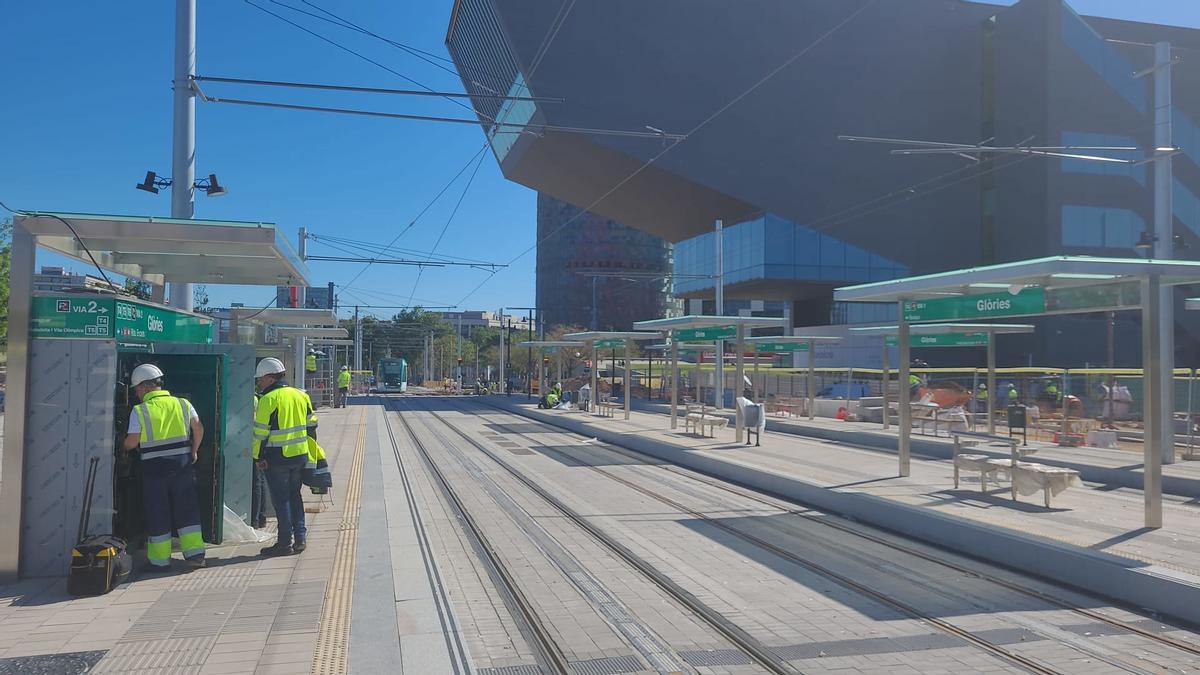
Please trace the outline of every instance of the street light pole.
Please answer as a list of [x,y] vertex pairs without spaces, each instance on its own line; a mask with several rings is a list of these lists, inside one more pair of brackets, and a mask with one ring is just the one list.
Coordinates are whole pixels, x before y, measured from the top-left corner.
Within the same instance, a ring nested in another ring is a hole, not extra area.
[[[719,219],[715,222],[715,312],[718,316],[724,316],[723,245],[723,220]],[[717,339],[716,344],[714,386],[714,408],[720,411],[723,407],[724,387],[724,340]]]
[[[196,0],[176,0],[173,127],[171,213],[171,218],[192,219],[194,215],[195,149],[195,95],[192,80],[196,72]],[[170,283],[170,306],[189,312],[193,310],[193,288],[191,283]]]
[[[1154,202],[1155,238],[1153,256],[1164,261],[1173,257],[1173,184],[1172,92],[1171,86],[1172,62],[1170,42],[1157,42],[1155,46],[1154,80],[1155,98]],[[1159,398],[1162,462],[1167,465],[1175,462],[1174,401],[1174,289],[1165,284],[1160,287],[1159,309],[1161,318],[1158,347],[1160,355]]]

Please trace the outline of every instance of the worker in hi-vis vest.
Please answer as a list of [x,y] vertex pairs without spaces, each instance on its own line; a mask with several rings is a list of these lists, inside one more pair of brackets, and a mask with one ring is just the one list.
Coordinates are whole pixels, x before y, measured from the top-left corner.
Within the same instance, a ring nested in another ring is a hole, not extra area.
[[265,358],[256,366],[255,383],[261,394],[255,416],[253,456],[259,467],[265,469],[268,487],[277,518],[278,532],[276,544],[261,551],[262,555],[268,557],[300,553],[306,549],[306,532],[303,499],[301,493],[304,471],[309,462],[309,438],[316,439],[317,419],[308,393],[286,384],[284,363],[274,358]]
[[315,373],[317,370],[317,360],[318,352],[314,349],[311,348],[305,359],[305,369],[306,373]]
[[351,374],[347,366],[343,365],[339,372],[337,380],[338,394],[337,407],[345,407],[351,383]]
[[139,449],[141,459],[143,501],[147,531],[148,571],[169,571],[172,549],[172,530],[177,532],[184,557],[189,568],[205,567],[205,548],[200,525],[193,466],[205,431],[190,401],[172,396],[163,386],[163,371],[153,364],[141,364],[134,369],[131,380],[135,395],[141,402],[131,413],[123,448],[128,451]]

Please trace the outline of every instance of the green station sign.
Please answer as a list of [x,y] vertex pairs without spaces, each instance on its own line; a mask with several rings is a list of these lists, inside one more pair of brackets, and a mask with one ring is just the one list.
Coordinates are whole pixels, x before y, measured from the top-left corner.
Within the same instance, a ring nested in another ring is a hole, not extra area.
[[809,347],[807,342],[760,342],[755,344],[756,351],[760,353],[769,352],[807,352]]
[[732,338],[736,336],[736,328],[733,326],[720,326],[718,327],[711,327],[688,329],[681,329],[673,331],[673,338],[677,340],[684,341],[712,340]]
[[594,344],[596,348],[617,348],[625,346],[625,340],[620,338],[616,339],[612,339],[596,340]]
[[[986,346],[988,342],[988,336],[986,332],[974,332],[972,333],[952,333],[932,335],[910,335],[910,347],[965,347]],[[885,337],[886,346],[893,347],[898,345],[898,336],[890,335]]]
[[1015,294],[1005,292],[966,296],[959,296],[927,300],[904,302],[904,321],[938,321],[1032,315],[1044,313],[1046,309],[1045,291],[1041,288],[1026,288]]
[[162,342],[212,343],[212,320],[206,317],[123,299],[108,297],[86,298],[82,297],[38,296],[33,298],[30,331],[32,337],[107,339]]

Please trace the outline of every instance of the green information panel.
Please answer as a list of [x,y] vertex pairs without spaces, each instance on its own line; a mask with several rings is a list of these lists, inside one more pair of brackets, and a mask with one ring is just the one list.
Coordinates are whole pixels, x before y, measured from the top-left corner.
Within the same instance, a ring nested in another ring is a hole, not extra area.
[[673,334],[674,339],[682,341],[709,340],[732,338],[736,336],[736,328],[733,326],[723,326],[721,327],[711,327],[691,329],[683,329],[674,331]]
[[806,352],[809,348],[807,342],[763,342],[759,343],[755,343],[757,352]]
[[625,339],[607,339],[605,340],[599,340],[595,341],[595,348],[616,348],[625,346]]
[[[984,331],[974,333],[955,333],[932,335],[910,335],[910,347],[963,347],[984,346],[988,345],[988,335]],[[898,340],[895,335],[885,337],[885,344],[890,347],[898,345]]]
[[30,332],[32,337],[60,337],[109,339],[113,337],[113,302],[111,298],[82,298],[34,297],[32,303],[32,314]]
[[151,342],[179,342],[208,344],[212,342],[212,321],[208,318],[169,309],[111,297],[89,298],[38,296],[32,301],[31,336],[135,340]]
[[1044,313],[1046,309],[1045,292],[1040,288],[1022,289],[1016,296],[1007,292],[908,302],[904,303],[904,320],[909,321],[931,321],[990,318],[995,317],[1033,315]]

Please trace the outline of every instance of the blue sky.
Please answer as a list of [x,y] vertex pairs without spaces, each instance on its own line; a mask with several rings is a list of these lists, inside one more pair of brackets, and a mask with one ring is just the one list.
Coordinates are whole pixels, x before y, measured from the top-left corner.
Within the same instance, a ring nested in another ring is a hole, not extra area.
[[[0,154],[0,199],[17,209],[168,215],[169,194],[154,196],[132,189],[149,168],[170,175],[173,1],[128,0],[118,3],[8,3],[3,11],[6,55],[0,68]],[[315,233],[380,243],[390,241],[484,144],[481,132],[474,127],[206,104],[198,104],[197,175],[216,173],[231,193],[217,200],[197,194],[197,218],[275,221],[292,240],[301,225]],[[404,88],[411,83],[310,36],[240,1],[201,1],[198,24],[198,72],[203,75],[335,83]],[[535,240],[535,192],[503,179],[489,150],[452,221],[450,217],[474,164],[397,244],[412,250],[429,250],[449,221],[439,251],[473,259],[507,262]],[[374,31],[426,51],[446,56],[443,41],[452,0],[327,2],[323,5]],[[208,84],[211,94],[438,115],[465,116],[469,113],[444,100],[276,91]],[[380,42],[292,13],[266,0],[254,1],[339,41],[432,88],[462,90],[457,77]],[[1200,27],[1200,0],[1075,0],[1072,4],[1081,13]],[[469,309],[532,305],[535,263],[531,252],[493,278],[465,303]],[[342,296],[342,303],[404,304],[417,281],[414,268],[375,265]],[[444,268],[425,271],[414,298],[427,305],[453,305],[485,279],[484,271]],[[273,295],[272,289],[208,286],[213,305],[264,305]],[[361,264],[312,263],[315,282],[343,284],[360,272]],[[313,243],[309,253],[340,253]],[[82,263],[66,263],[81,272]]]

